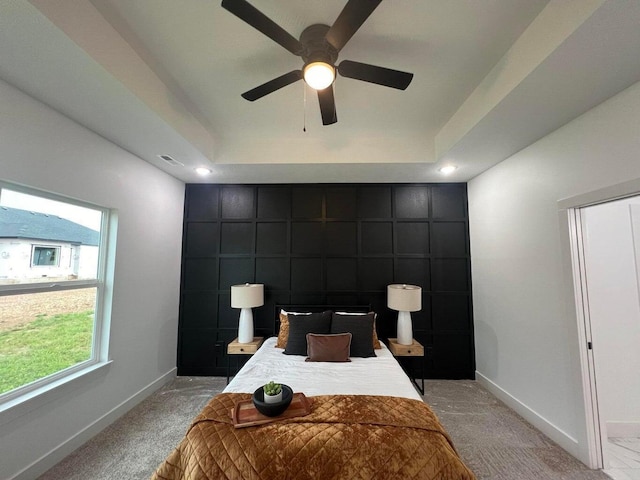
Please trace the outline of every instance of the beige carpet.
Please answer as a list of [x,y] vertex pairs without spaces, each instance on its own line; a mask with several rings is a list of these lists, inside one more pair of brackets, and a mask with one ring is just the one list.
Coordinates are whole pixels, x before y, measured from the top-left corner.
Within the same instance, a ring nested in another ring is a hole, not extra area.
[[509,480],[611,480],[607,475],[600,471],[589,470],[586,466],[567,453],[475,382],[471,381],[427,381],[425,387],[424,400],[430,404],[442,423],[449,432],[460,455],[469,468],[475,473],[478,479]]
[[[427,381],[425,399],[432,407],[451,435],[463,460],[476,474],[478,479],[507,480],[611,480],[604,473],[588,469],[523,420],[474,381]],[[178,377],[103,431],[60,463],[41,476],[38,480],[128,480],[147,479],[180,440],[191,420],[201,409],[209,398],[224,389],[225,379],[217,377]]]

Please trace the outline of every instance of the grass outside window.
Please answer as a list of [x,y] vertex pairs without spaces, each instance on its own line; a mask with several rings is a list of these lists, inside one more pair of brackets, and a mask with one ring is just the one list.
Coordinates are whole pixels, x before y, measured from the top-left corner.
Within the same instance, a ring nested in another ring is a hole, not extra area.
[[95,318],[96,287],[71,290],[0,296],[0,395],[91,359]]
[[0,331],[0,394],[42,378],[87,360],[91,359],[91,351],[93,327],[93,310],[83,312],[52,315],[40,315],[37,319],[6,331]]

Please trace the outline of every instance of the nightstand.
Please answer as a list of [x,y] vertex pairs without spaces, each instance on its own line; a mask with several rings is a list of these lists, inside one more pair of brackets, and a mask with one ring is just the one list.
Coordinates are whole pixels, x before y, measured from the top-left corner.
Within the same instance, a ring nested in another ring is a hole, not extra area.
[[424,346],[414,339],[412,345],[402,345],[398,343],[396,338],[388,338],[389,345],[388,346],[392,354],[396,357],[423,357],[421,360],[421,386],[419,386],[414,376],[410,375],[406,368],[399,362],[405,371],[412,380],[414,384],[423,396],[424,394]]
[[239,343],[237,337],[227,345],[227,384],[229,383],[230,373],[230,355],[241,355],[250,356],[256,353],[258,349],[262,344],[264,340],[264,337],[254,337],[252,342],[248,343]]

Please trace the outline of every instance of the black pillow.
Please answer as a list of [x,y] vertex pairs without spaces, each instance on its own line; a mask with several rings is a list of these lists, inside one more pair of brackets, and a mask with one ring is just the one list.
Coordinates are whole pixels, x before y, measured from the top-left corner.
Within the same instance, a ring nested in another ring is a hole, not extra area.
[[307,356],[307,341],[306,336],[308,333],[323,334],[329,334],[331,322],[331,311],[313,313],[310,315],[292,315],[288,316],[289,324],[289,334],[286,346],[283,353],[289,355],[302,355]]
[[352,337],[350,355],[352,357],[372,357],[376,356],[374,351],[373,340],[373,333],[375,314],[370,313],[366,315],[342,315],[333,314],[332,316],[330,333],[334,334],[341,333],[351,333]]

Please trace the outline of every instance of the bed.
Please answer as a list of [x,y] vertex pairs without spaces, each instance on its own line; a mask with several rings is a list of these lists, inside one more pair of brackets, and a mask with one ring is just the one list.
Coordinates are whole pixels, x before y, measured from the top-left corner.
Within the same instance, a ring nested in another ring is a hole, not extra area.
[[[290,329],[285,334],[276,327],[277,337],[269,337],[220,394],[215,396],[192,422],[183,440],[154,473],[152,480],[275,479],[292,480],[315,479],[382,479],[468,480],[476,478],[458,456],[448,435],[383,342],[370,353],[369,342],[375,344],[376,338],[364,340],[365,350],[358,350],[368,329],[359,330],[371,317],[351,315],[338,316],[342,308],[331,312],[330,328],[354,330],[305,335],[309,356],[294,354],[301,329],[309,329],[310,319],[322,314],[314,306],[313,317],[296,316],[292,312],[307,313],[302,306],[282,306],[289,313]],[[271,379],[288,385],[296,392],[303,392],[312,402],[309,415],[277,420],[263,425],[240,428],[234,426],[230,413],[238,402],[250,400],[252,392]],[[351,356],[345,361],[306,361],[324,350],[316,349],[320,341],[334,346],[345,335],[349,336]],[[361,306],[341,313],[364,313]],[[277,307],[278,319],[282,321],[281,308]],[[285,349],[276,347],[286,341]]]

